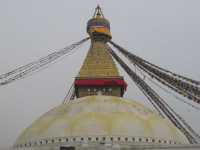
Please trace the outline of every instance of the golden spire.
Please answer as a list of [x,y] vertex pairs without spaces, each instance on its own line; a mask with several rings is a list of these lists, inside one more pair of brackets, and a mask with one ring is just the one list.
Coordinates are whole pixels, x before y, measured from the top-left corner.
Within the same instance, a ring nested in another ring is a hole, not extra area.
[[79,73],[79,77],[88,78],[104,78],[119,77],[118,69],[117,68],[112,58],[109,53],[106,49],[106,45],[103,43],[99,41],[93,41],[92,43],[89,51],[81,68]]
[[107,50],[106,49],[106,42],[111,38],[110,31],[110,24],[108,20],[104,18],[103,12],[102,11],[99,5],[95,8],[95,12],[92,19],[89,20],[87,26],[87,32],[89,33],[91,40],[91,46],[86,58],[81,69],[79,73],[79,77],[88,78],[102,78],[119,77],[119,74],[116,66],[111,56]]
[[119,75],[118,70],[110,54],[107,50],[107,46],[106,44],[112,37],[111,38],[110,28],[110,24],[108,20],[103,17],[103,13],[98,5],[96,9],[95,8],[95,13],[92,19],[89,20],[87,24],[87,31],[90,36],[91,40],[91,46],[80,70],[79,74],[76,78],[74,83],[75,87],[76,98],[77,97],[82,97],[90,95],[98,95],[99,92],[103,95],[118,96],[123,96],[125,90],[127,85],[124,81],[123,79],[124,78]]

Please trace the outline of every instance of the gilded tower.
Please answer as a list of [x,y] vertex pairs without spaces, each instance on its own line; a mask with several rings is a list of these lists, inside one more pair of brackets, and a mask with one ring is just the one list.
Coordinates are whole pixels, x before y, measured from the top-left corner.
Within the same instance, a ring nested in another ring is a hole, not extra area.
[[106,49],[106,42],[112,38],[110,30],[110,24],[108,20],[104,18],[104,16],[99,6],[98,6],[95,11],[93,18],[88,21],[87,26],[87,32],[89,35],[91,39],[91,45],[87,55],[78,75],[75,80],[75,89],[76,97],[81,97],[91,95],[101,95],[120,96],[122,97],[127,86],[122,76],[120,76],[117,68],[111,56],[107,50]]

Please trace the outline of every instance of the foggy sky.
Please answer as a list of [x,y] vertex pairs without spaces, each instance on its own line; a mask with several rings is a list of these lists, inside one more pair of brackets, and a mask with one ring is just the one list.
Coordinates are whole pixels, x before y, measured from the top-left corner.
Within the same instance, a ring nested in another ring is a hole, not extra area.
[[[113,40],[130,51],[158,65],[175,72],[195,79],[200,81],[200,59],[199,61],[200,53],[200,0],[122,0],[120,1],[114,0],[26,0],[0,0],[0,74],[7,72],[19,66],[24,65],[39,58],[82,39],[87,36],[86,31],[86,25],[87,21],[92,15],[97,4],[101,4],[105,17],[109,19],[111,23],[111,31],[113,36]],[[0,147],[12,145],[23,129],[27,127],[42,114],[61,103],[65,95],[72,83],[80,68],[89,47],[89,42],[86,43],[73,54],[62,59],[48,68],[27,78],[17,81],[6,86],[0,87]],[[195,110],[161,91],[160,93],[172,107],[188,121],[200,135],[200,123],[199,118],[200,112]],[[128,84],[128,91],[124,97],[142,102],[148,105],[146,99],[127,76],[120,68],[122,76],[123,74]]]

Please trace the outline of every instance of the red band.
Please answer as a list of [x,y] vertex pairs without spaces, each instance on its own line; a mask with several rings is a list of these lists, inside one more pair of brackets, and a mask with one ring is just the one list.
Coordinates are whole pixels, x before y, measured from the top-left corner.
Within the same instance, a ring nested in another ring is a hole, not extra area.
[[76,79],[75,81],[75,85],[78,86],[120,86],[124,88],[126,91],[127,85],[123,79]]

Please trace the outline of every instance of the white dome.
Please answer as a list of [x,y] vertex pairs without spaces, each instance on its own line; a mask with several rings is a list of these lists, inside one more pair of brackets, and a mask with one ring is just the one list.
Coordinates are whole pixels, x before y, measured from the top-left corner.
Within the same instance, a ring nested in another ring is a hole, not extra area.
[[46,113],[37,120],[20,135],[16,142],[15,146],[24,146],[38,144],[39,141],[41,145],[45,140],[46,143],[53,142],[56,140],[62,141],[65,139],[76,138],[80,140],[94,138],[96,139],[108,137],[122,139],[132,139],[142,141],[146,139],[146,142],[153,141],[153,142],[157,141],[161,142],[166,143],[172,142],[185,144],[188,143],[186,138],[171,122],[166,119],[164,119],[155,112],[145,107],[141,104],[137,102],[117,97],[107,96],[89,96],[81,98],[70,101],[66,104],[62,104]]

